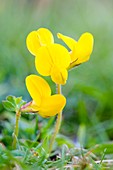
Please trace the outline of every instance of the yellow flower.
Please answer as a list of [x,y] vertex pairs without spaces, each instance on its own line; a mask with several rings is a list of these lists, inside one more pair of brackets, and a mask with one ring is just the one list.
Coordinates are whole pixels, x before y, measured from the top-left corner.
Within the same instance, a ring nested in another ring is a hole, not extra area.
[[88,61],[92,52],[93,48],[94,38],[93,40],[93,35],[87,32],[85,33],[83,33],[79,39],[80,40],[76,41],[74,39],[59,33],[57,35],[59,39],[63,40],[70,49],[71,50],[70,54],[71,58],[71,62],[69,68],[71,68],[84,62]]
[[35,60],[35,64],[36,68],[39,73],[40,74],[44,76],[51,76],[51,79],[57,84],[65,84],[68,76],[67,68],[69,67],[71,60],[68,50],[66,48],[59,44],[53,44],[49,45],[40,47],[37,53]]
[[41,46],[45,46],[51,44],[55,43],[54,42],[54,39],[52,34],[48,29],[44,28],[41,28],[36,31],[33,31],[28,34],[26,41],[27,47],[31,54],[33,54],[35,56],[38,50]]
[[35,56],[36,56],[35,60],[35,64],[36,68],[39,73],[40,74],[44,76],[51,76],[52,80],[57,84],[65,84],[68,76],[67,68],[69,67],[71,59],[67,49],[61,45],[57,44],[54,43],[54,39],[52,34],[48,29],[44,28],[41,28],[36,31],[32,31],[27,37],[26,42],[28,50]]
[[32,110],[33,111],[37,112],[43,117],[48,117],[53,116],[60,112],[64,107],[66,103],[66,100],[64,96],[60,94],[51,95],[51,91],[50,87],[46,81],[42,78],[38,76],[34,75],[31,75],[26,77],[26,85],[29,92],[33,100],[32,104],[29,106]]

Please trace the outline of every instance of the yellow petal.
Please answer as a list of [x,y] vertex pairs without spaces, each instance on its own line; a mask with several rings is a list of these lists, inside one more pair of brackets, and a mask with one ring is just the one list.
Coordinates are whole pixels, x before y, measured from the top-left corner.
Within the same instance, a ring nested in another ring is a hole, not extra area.
[[79,64],[88,60],[91,54],[92,53],[94,40],[92,34],[85,32],[87,33],[82,34],[82,35],[78,41],[78,42],[72,54],[72,61],[76,60],[78,58],[77,62],[75,63],[78,64]]
[[84,56],[84,57],[78,59],[76,62],[77,65],[87,61],[91,58],[90,57],[88,54],[88,56]]
[[31,54],[36,55],[36,54],[38,50],[41,46],[41,45],[38,38],[37,31],[32,31],[32,32],[28,34],[26,41],[27,47]]
[[71,62],[72,63],[78,60],[78,56],[76,54],[76,46],[73,50],[73,51],[70,52]]
[[48,29],[44,28],[41,28],[36,31],[32,31],[32,32],[28,34],[26,41],[27,47],[31,54],[33,54],[35,56],[37,53],[38,49],[42,46],[48,45],[54,43],[54,39],[52,34]]
[[44,46],[39,49],[35,59],[35,64],[36,68],[39,73],[40,74],[44,76],[49,76],[51,72],[51,70],[53,66],[53,62],[48,50],[47,47]]
[[31,75],[26,77],[26,82],[27,90],[29,91],[30,95],[35,102],[37,106],[40,106],[41,102],[43,99],[43,98],[48,97],[51,95],[51,90],[47,82],[42,78],[38,76],[34,75]]
[[64,107],[66,103],[66,99],[63,95],[57,94],[52,96],[51,96],[47,98],[45,98],[41,104],[40,108],[38,113],[43,117],[48,117],[53,116],[60,112]]
[[53,63],[59,68],[67,68],[69,65],[71,61],[71,60],[68,50],[63,46],[59,44],[53,44],[47,47],[48,49],[49,54],[52,59]]
[[56,66],[54,64],[54,68],[53,66],[51,73],[51,77],[52,81],[56,83],[56,84],[60,84],[64,85],[66,82],[68,75],[67,69],[64,68],[63,70],[62,68],[60,69]]
[[60,40],[61,38],[62,42],[63,40],[65,44],[72,50],[73,50],[76,45],[77,42],[72,38],[71,38],[60,33],[57,34],[57,35]]
[[44,28],[41,28],[37,30],[38,37],[41,44],[41,46],[49,45],[50,44],[54,43],[54,38],[52,34],[48,29]]
[[44,76],[49,76],[51,74],[52,68],[55,64],[59,69],[63,69],[68,67],[70,63],[71,59],[69,54],[66,48],[61,45],[57,44],[53,44],[48,46],[42,47],[38,50],[38,51],[35,61],[35,65],[37,70],[39,73],[40,74]]

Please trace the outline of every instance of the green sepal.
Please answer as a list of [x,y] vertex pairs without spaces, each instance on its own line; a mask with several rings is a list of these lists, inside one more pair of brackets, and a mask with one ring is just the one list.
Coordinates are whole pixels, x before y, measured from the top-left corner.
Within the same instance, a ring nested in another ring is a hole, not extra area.
[[16,106],[15,100],[15,96],[12,96],[10,95],[6,97],[6,101],[9,101],[11,103],[15,106]]
[[12,104],[14,103],[9,102],[11,101],[5,100],[3,101],[2,101],[4,108],[9,111],[16,111],[16,109],[15,105]]

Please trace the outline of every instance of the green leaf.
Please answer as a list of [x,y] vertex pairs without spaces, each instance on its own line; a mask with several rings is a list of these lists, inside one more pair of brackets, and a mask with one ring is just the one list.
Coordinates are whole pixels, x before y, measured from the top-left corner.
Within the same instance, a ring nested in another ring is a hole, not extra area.
[[91,157],[89,157],[91,164],[92,162],[93,168],[95,168],[97,170],[102,170],[100,166],[97,164],[95,162]]
[[10,96],[12,95],[8,96],[7,95],[6,100],[10,102],[14,105],[16,106],[15,100],[15,96]]
[[14,105],[10,102],[7,100],[3,100],[5,101],[2,101],[4,108],[9,111],[16,111],[16,109]]
[[49,146],[48,148],[50,141],[50,135],[48,135],[48,137],[47,135],[43,141],[42,146],[46,152],[47,154],[49,151]]
[[22,97],[17,97],[16,99],[15,97],[15,102],[17,106],[17,108],[21,108],[21,106],[22,106],[27,103],[23,100],[22,101]]
[[58,144],[58,146],[63,146],[61,145],[66,144],[69,148],[74,147],[74,145],[73,141],[72,141],[67,137],[63,135],[59,134],[58,136],[57,134],[56,141]]
[[20,97],[10,96],[12,95],[8,96],[7,95],[6,100],[3,101],[3,106],[9,111],[15,111],[20,109],[22,105],[26,104],[26,102],[22,100],[22,97]]
[[93,152],[96,153],[100,153],[98,154],[103,153],[104,153],[105,150],[106,152],[106,154],[113,154],[113,143],[111,142],[107,142],[109,143],[105,143],[97,145],[97,146],[94,150]]
[[66,160],[67,154],[68,152],[69,154],[69,149],[67,145],[65,143],[62,147],[62,152],[61,156],[62,160],[62,167],[63,167]]
[[21,103],[19,102],[22,102],[22,97],[17,97],[16,99],[15,97],[15,102],[17,105]]
[[82,122],[79,126],[78,133],[78,140],[81,146],[84,146],[85,145],[86,135],[86,125],[83,123]]

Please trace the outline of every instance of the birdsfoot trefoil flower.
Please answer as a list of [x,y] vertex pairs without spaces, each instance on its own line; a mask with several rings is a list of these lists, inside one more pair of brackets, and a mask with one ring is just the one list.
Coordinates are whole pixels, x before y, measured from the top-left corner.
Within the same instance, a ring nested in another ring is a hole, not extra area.
[[94,43],[93,35],[91,33],[85,32],[87,33],[83,33],[79,39],[78,41],[74,40],[74,39],[59,33],[57,34],[58,38],[64,41],[66,45],[70,48],[71,52],[70,50],[71,62],[69,68],[69,69],[78,65],[89,60],[91,54],[93,49],[93,41]]
[[64,107],[66,103],[66,100],[64,96],[60,94],[51,95],[51,91],[50,87],[46,81],[42,78],[38,76],[34,75],[30,75],[26,77],[26,83],[27,89],[29,92],[33,100],[29,106],[28,107],[32,112],[36,112],[43,117],[48,117],[53,116],[60,112]]
[[28,34],[26,41],[28,50],[35,56],[36,56],[35,60],[35,64],[36,68],[39,73],[40,74],[44,76],[51,76],[52,81],[56,83],[57,84],[65,84],[68,77],[68,73],[67,68],[69,67],[71,60],[68,50],[66,48],[59,44],[55,44],[54,41],[53,35],[52,34],[48,29],[44,28],[41,28],[36,31],[32,31],[32,32]]
[[41,47],[38,51],[35,60],[35,64],[36,68],[39,73],[40,74],[44,76],[51,76],[51,79],[57,84],[65,84],[68,76],[68,73],[67,68],[69,67],[71,60],[68,50],[66,48],[59,44],[52,44],[50,45]]

